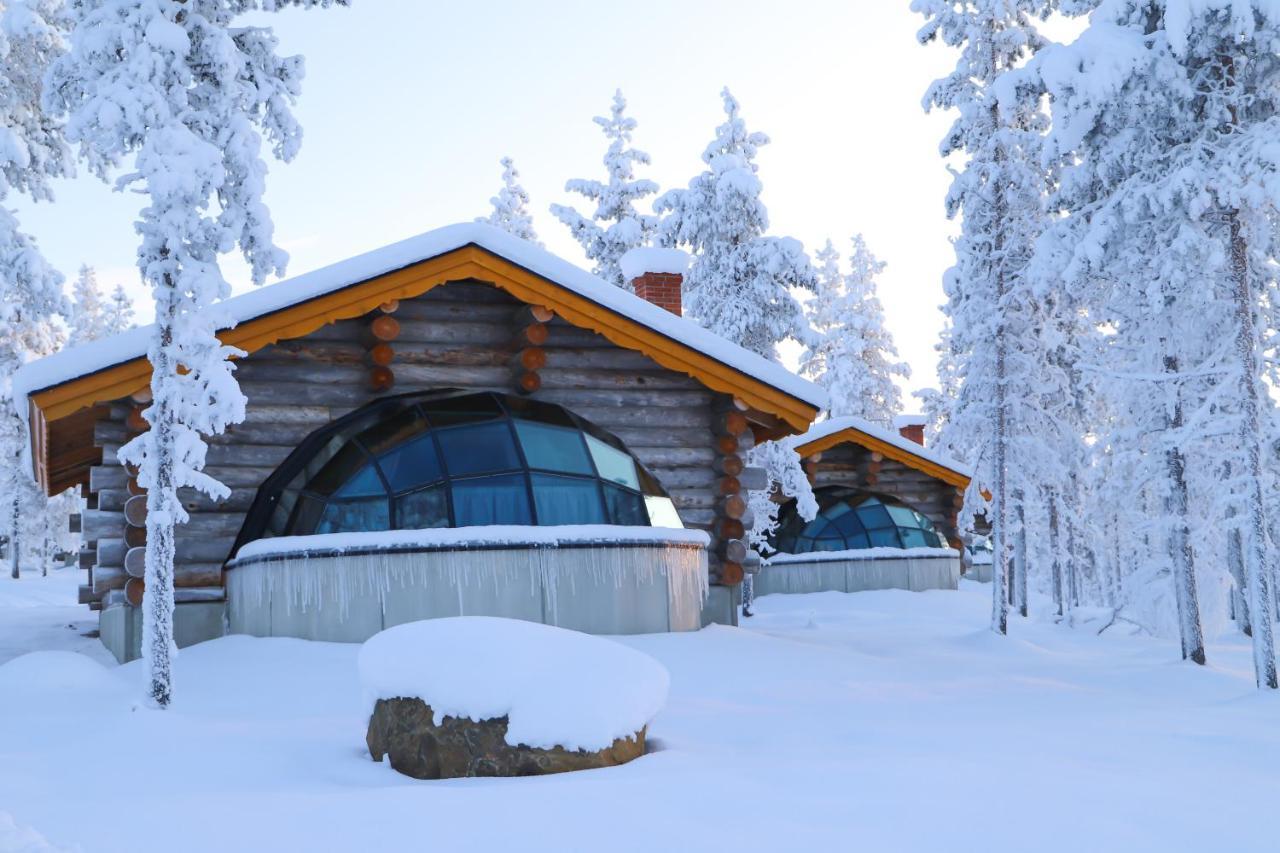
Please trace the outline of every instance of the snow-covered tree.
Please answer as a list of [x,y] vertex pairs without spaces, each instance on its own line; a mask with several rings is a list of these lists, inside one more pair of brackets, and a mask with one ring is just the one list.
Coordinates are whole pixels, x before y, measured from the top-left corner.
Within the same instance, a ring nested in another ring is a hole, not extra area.
[[938,40],[960,50],[954,72],[934,82],[924,99],[926,109],[954,110],[958,114],[940,148],[942,157],[963,156],[963,167],[956,172],[947,200],[948,215],[962,219],[961,233],[955,242],[956,264],[945,277],[951,366],[962,379],[947,417],[948,427],[971,445],[976,475],[967,497],[966,516],[987,511],[983,491],[992,495],[990,514],[994,529],[993,630],[1005,634],[1013,571],[1013,529],[1022,512],[1014,505],[1023,491],[1010,481],[1013,441],[1027,429],[1017,410],[1022,390],[1033,383],[1017,350],[1034,328],[1028,309],[1033,302],[1027,269],[1044,219],[1042,203],[1045,181],[1037,146],[1044,124],[1035,101],[1016,101],[1002,105],[997,97],[997,82],[1043,45],[1034,20],[1052,6],[1051,0],[974,0],[959,4],[946,0],[913,0],[911,8],[928,19],[918,35],[922,44]]
[[595,274],[621,287],[629,287],[618,260],[630,249],[647,245],[657,229],[658,217],[638,213],[635,203],[658,192],[658,186],[653,181],[635,178],[635,166],[650,164],[650,155],[631,146],[632,135],[638,124],[634,118],[624,116],[626,101],[619,89],[614,96],[610,116],[593,118],[610,142],[604,160],[607,180],[573,179],[566,183],[565,191],[577,193],[596,206],[589,217],[568,206],[552,204],[551,212],[569,228],[575,240],[582,246]]
[[855,416],[889,427],[902,407],[901,392],[893,379],[910,377],[909,365],[896,360],[898,354],[891,335],[884,324],[883,308],[876,294],[875,277],[886,267],[868,249],[862,236],[858,235],[852,239],[853,247],[848,276],[841,271],[839,255],[829,239],[816,256],[818,274],[815,294],[805,305],[814,339],[803,355],[800,366],[803,374],[824,387],[830,397],[829,416]]
[[492,212],[486,217],[478,217],[475,221],[489,224],[508,232],[519,238],[541,246],[533,225],[532,216],[529,210],[529,196],[519,181],[520,174],[515,167],[512,158],[504,157],[499,161],[504,170],[502,175],[503,185],[496,196],[491,198]]
[[69,344],[73,345],[98,339],[109,334],[108,325],[107,308],[104,304],[102,294],[97,283],[95,269],[86,265],[82,265],[77,278],[72,287],[72,297]]
[[758,149],[770,141],[764,133],[749,132],[739,113],[739,104],[727,88],[721,92],[727,120],[716,129],[716,136],[701,155],[708,169],[692,179],[687,188],[668,191],[658,198],[654,208],[664,215],[659,227],[662,244],[687,247],[695,258],[683,286],[683,305],[685,314],[718,335],[776,361],[778,343],[789,338],[808,344],[810,335],[803,308],[792,292],[796,287],[811,290],[817,285],[813,267],[799,240],[764,235],[769,226],[768,212],[761,199],[762,185],[755,160]]
[[140,484],[148,490],[143,645],[149,697],[161,708],[172,699],[174,526],[188,520],[176,490],[187,485],[218,499],[228,494],[226,487],[203,472],[206,448],[203,438],[243,419],[244,401],[227,358],[237,351],[221,344],[215,333],[228,322],[217,304],[231,292],[219,267],[219,255],[239,246],[255,283],[283,270],[288,256],[274,245],[272,221],[263,200],[267,167],[260,152],[264,135],[276,157],[288,162],[298,151],[302,134],[290,108],[300,89],[304,60],[279,55],[273,30],[241,21],[244,13],[343,4],[342,0],[82,0],[71,7],[74,23],[68,53],[52,64],[45,102],[51,112],[67,116],[66,132],[95,172],[102,175],[129,159],[129,169],[116,184],[147,196],[135,227],[141,237],[137,264],[156,301],[155,330],[150,346],[152,404],[143,413],[151,428],[121,449],[121,461],[138,466]]
[[13,578],[18,578],[23,550],[23,508],[42,508],[44,498],[32,480],[27,451],[26,430],[11,393],[12,374],[29,358],[50,353],[59,343],[53,315],[67,313],[60,274],[47,264],[32,238],[21,231],[15,215],[6,207],[16,192],[38,201],[52,201],[51,179],[71,174],[71,158],[59,126],[40,109],[45,68],[62,52],[62,8],[57,0],[10,0],[0,10],[0,466],[1,484]]
[[107,334],[115,334],[134,327],[134,309],[132,300],[128,295],[122,285],[117,284],[113,290],[111,296],[104,313],[106,330]]
[[[1273,632],[1275,552],[1266,505],[1276,479],[1276,409],[1266,390],[1280,298],[1276,271],[1280,245],[1280,157],[1273,144],[1280,129],[1280,8],[1268,0],[1206,0],[1199,2],[1101,0],[1076,42],[1047,52],[1034,67],[1053,97],[1052,153],[1064,161],[1059,204],[1068,215],[1060,228],[1069,281],[1088,286],[1106,324],[1110,372],[1103,379],[1116,435],[1111,451],[1157,487],[1151,494],[1156,537],[1166,548],[1148,556],[1141,569],[1156,583],[1161,574],[1172,577],[1184,657],[1204,662],[1200,598],[1221,583],[1245,584],[1251,619],[1258,685],[1277,687]],[[1230,573],[1198,555],[1225,551]]]

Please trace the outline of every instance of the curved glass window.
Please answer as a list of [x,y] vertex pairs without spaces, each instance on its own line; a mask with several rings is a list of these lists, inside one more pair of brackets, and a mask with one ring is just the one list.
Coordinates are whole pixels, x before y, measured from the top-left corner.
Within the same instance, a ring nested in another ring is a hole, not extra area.
[[807,553],[817,551],[838,551],[882,547],[901,548],[944,547],[945,543],[928,518],[914,509],[890,497],[838,487],[815,490],[820,509],[813,521],[805,522],[796,512],[794,500],[782,509],[780,526],[773,537],[774,548],[783,553]]
[[446,391],[404,395],[379,400],[311,434],[262,486],[235,547],[261,537],[398,529],[416,529],[501,524],[524,525],[596,524],[682,526],[671,499],[617,439],[558,406],[501,394]]

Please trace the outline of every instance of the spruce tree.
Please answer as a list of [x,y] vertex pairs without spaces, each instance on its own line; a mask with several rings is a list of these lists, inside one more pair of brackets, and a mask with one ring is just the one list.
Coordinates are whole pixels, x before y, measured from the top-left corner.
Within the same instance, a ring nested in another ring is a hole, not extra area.
[[503,171],[502,177],[503,185],[498,194],[490,199],[492,210],[488,217],[478,217],[475,221],[492,225],[517,237],[542,247],[535,230],[529,208],[529,196],[519,181],[520,174],[515,167],[511,157],[503,157],[500,161]]

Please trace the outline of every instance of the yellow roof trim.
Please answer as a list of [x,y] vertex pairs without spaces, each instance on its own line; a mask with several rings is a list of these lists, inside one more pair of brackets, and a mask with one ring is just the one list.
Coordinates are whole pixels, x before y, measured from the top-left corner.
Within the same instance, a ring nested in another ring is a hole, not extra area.
[[796,445],[795,450],[804,458],[846,443],[853,443],[926,474],[960,489],[967,489],[971,478],[855,428],[849,427],[805,444]]

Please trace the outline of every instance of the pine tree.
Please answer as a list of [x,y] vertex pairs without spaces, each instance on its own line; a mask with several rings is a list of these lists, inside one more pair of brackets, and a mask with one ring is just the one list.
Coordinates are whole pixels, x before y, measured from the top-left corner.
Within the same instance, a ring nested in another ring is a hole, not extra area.
[[896,360],[898,354],[891,335],[884,325],[883,308],[876,294],[875,277],[886,267],[868,249],[862,236],[858,235],[852,239],[851,272],[846,276],[839,268],[839,255],[829,240],[816,257],[818,268],[816,293],[805,306],[813,332],[813,343],[807,348],[800,365],[802,373],[825,388],[831,400],[828,412],[831,417],[854,416],[889,427],[902,407],[901,393],[893,378],[910,376],[909,366]]
[[71,345],[99,339],[109,334],[106,309],[97,283],[95,269],[83,264],[73,285],[70,323],[71,329],[69,341]]
[[512,158],[504,157],[499,161],[503,168],[503,187],[490,201],[493,209],[488,217],[478,217],[475,221],[493,225],[519,238],[540,246],[544,245],[538,240],[529,209],[529,195],[519,182],[520,173],[516,170]]
[[148,491],[143,648],[150,699],[162,709],[172,700],[174,526],[188,520],[176,490],[189,485],[217,499],[227,495],[226,487],[203,472],[206,448],[203,438],[243,419],[245,401],[227,359],[238,351],[222,345],[215,333],[229,321],[217,304],[231,292],[218,265],[218,254],[238,245],[256,283],[283,271],[288,256],[273,244],[273,226],[263,199],[266,165],[259,153],[264,135],[276,157],[287,162],[298,152],[302,133],[291,111],[303,74],[303,59],[277,55],[277,40],[269,28],[244,24],[244,12],[345,4],[343,0],[102,0],[74,4],[70,50],[51,67],[46,104],[68,117],[67,134],[99,175],[131,157],[131,169],[116,183],[148,197],[135,228],[141,237],[137,264],[156,301],[155,330],[150,346],[152,404],[143,413],[151,428],[119,450],[121,461],[139,467],[139,483]]
[[776,362],[778,342],[791,338],[808,344],[810,335],[803,308],[792,293],[792,288],[814,289],[817,278],[801,243],[793,238],[764,236],[769,224],[767,209],[760,198],[762,187],[755,158],[759,148],[770,141],[764,133],[748,132],[739,112],[739,104],[726,87],[721,93],[727,120],[716,129],[716,137],[701,156],[709,168],[691,180],[687,188],[668,191],[658,198],[654,208],[665,215],[659,225],[661,240],[665,245],[687,247],[694,256],[692,267],[684,280],[684,313],[714,333]]
[[631,146],[632,135],[637,125],[636,119],[624,116],[626,101],[619,89],[614,96],[610,116],[593,118],[610,142],[604,158],[607,178],[604,182],[585,179],[572,179],[566,183],[566,191],[578,193],[596,206],[590,217],[584,216],[570,206],[552,205],[551,212],[569,228],[575,240],[582,245],[588,260],[594,263],[593,273],[623,288],[630,287],[619,265],[619,259],[630,249],[648,245],[657,229],[658,217],[637,213],[635,203],[658,192],[658,186],[653,181],[635,178],[635,165],[649,165],[650,155]]
[[[20,577],[24,508],[41,509],[44,499],[31,476],[27,453],[27,434],[11,391],[12,374],[29,358],[50,353],[58,345],[57,330],[51,319],[67,310],[62,291],[62,276],[46,263],[32,238],[21,232],[17,218],[4,206],[0,206],[0,465],[12,577]],[[59,126],[40,109],[45,70],[63,49],[60,28],[64,23],[61,4],[55,0],[30,0],[24,3],[6,3],[0,11],[0,124],[5,128],[6,142],[0,149],[0,205],[13,202],[11,193],[21,193],[36,201],[52,201],[51,179],[71,173],[71,158]]]
[[918,35],[922,44],[938,40],[961,51],[954,72],[936,81],[925,95],[925,107],[957,111],[958,115],[941,146],[941,156],[963,155],[966,163],[956,174],[946,202],[949,216],[962,218],[961,236],[955,241],[956,263],[945,279],[953,367],[963,379],[948,415],[948,426],[974,445],[975,478],[967,499],[966,513],[971,516],[986,509],[982,491],[990,491],[994,542],[992,630],[1006,634],[1010,591],[1014,589],[1012,533],[1020,510],[1015,504],[1021,491],[1010,480],[1012,444],[1025,431],[1014,405],[1020,400],[1017,390],[1030,384],[1015,349],[1033,327],[1026,307],[1032,302],[1027,269],[1043,219],[1041,199],[1045,180],[1039,161],[1040,116],[1020,104],[1003,110],[995,90],[1001,78],[1044,44],[1033,23],[1051,4],[1048,0],[974,0],[963,5],[944,0],[913,0],[911,8],[928,19]]
[[117,284],[113,290],[104,314],[106,331],[108,335],[116,334],[134,327],[134,312],[133,302],[124,289],[122,285]]

